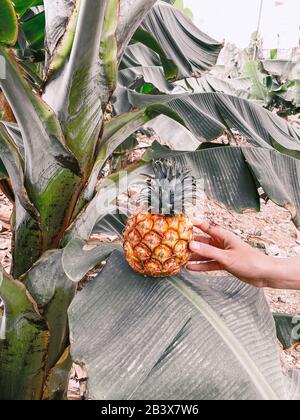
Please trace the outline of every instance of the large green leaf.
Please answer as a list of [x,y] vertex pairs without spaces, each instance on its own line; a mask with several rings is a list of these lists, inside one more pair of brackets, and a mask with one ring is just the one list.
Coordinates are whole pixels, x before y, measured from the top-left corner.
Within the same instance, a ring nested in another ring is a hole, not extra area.
[[[43,235],[41,247],[45,250],[54,245],[59,239],[61,232],[71,216],[72,207],[76,196],[76,191],[80,183],[80,169],[77,161],[65,145],[65,140],[58,121],[52,110],[32,90],[20,73],[18,67],[11,54],[6,50],[2,48],[0,52],[0,56],[5,58],[7,70],[7,78],[0,81],[0,85],[12,107],[20,128],[25,152],[25,185],[30,199],[40,214],[40,225]],[[21,250],[15,250],[17,256],[23,255]],[[25,263],[24,271],[18,272],[17,276],[29,268]],[[19,247],[20,242],[16,237],[15,246]],[[35,255],[37,250],[26,248]],[[15,223],[20,226],[19,221]],[[51,206],[48,205],[51,199]]]
[[76,296],[69,310],[71,334],[71,352],[74,360],[87,368],[89,396],[93,399],[108,400],[112,399],[193,400],[217,399],[234,400],[266,400],[287,399],[291,397],[283,386],[283,376],[275,343],[275,332],[274,323],[263,293],[232,278],[196,276],[183,272],[180,277],[158,280],[140,277],[131,270],[120,253],[115,253],[95,280]]
[[120,9],[119,20],[116,35],[118,46],[118,60],[120,61],[125,50],[130,40],[142,21],[149,11],[155,4],[158,0],[119,0],[119,5]]
[[32,7],[37,6],[43,5],[43,0],[14,0],[13,2],[19,15],[22,16],[28,9]]
[[[75,31],[78,18],[78,12],[80,3],[79,0],[58,0],[54,2],[51,0],[44,0],[46,25],[45,28],[45,46],[47,55],[46,56],[46,70],[48,82],[51,81],[53,87],[50,90],[54,89],[54,82],[52,79],[57,77],[57,73],[63,68],[71,52],[74,39]],[[58,83],[62,80],[58,76]]]
[[106,103],[115,89],[117,84],[118,62],[118,50],[117,31],[120,13],[120,0],[112,0],[107,2],[103,30],[101,38],[100,56],[101,66],[101,82],[102,86],[101,97],[103,103]]
[[174,150],[179,151],[195,151],[199,146],[199,140],[188,130],[182,125],[176,121],[166,116],[162,115],[153,120],[146,124],[145,128],[150,128],[159,136],[161,143],[169,147]]
[[64,249],[62,257],[62,266],[69,279],[76,283],[83,279],[87,273],[109,257],[112,252],[116,250],[121,250],[121,245],[117,244],[112,244],[92,242],[88,243],[77,238],[71,241]]
[[246,63],[243,69],[243,76],[251,81],[251,92],[252,96],[258,100],[264,101],[262,102],[267,105],[270,99],[268,90],[266,85],[264,82],[265,77],[259,70],[257,62],[253,61],[248,61],[250,62]]
[[63,250],[48,251],[43,256],[22,279],[23,282],[45,318],[49,327],[50,335],[47,363],[47,371],[55,367],[68,345],[68,331],[67,310],[75,294],[77,286],[77,282],[84,278],[85,274],[110,255],[113,250],[118,249],[115,245],[107,246],[96,244],[89,244],[90,250],[85,249],[85,243],[79,239],[75,239]]
[[123,213],[120,212],[116,214],[109,214],[98,220],[98,222],[94,227],[92,233],[99,234],[106,234],[114,236],[114,235],[119,237],[120,238],[121,238],[126,226],[126,223],[128,219],[126,212],[125,210]]
[[[134,33],[133,40],[149,48],[160,57],[162,68],[163,66],[165,77],[168,79],[175,79],[178,75],[179,70],[176,64],[170,59],[166,56],[165,52],[154,37],[154,36],[140,28]],[[148,55],[153,56],[149,50]],[[135,57],[134,60],[138,60],[138,57]],[[124,52],[128,54],[128,49]],[[123,66],[125,61],[123,57]],[[141,63],[138,65],[140,66],[143,64]],[[145,51],[145,49],[141,51]]]
[[232,79],[228,79],[224,80],[210,74],[206,74],[199,78],[189,78],[176,82],[175,85],[181,87],[184,91],[192,93],[204,93],[217,92],[238,96],[244,99],[252,99],[250,91],[251,87],[251,83],[248,79],[244,78]]
[[62,250],[48,251],[31,269],[22,279],[27,289],[35,301],[40,311],[42,311],[43,315],[46,320],[49,327],[50,335],[47,362],[47,371],[54,367],[62,355],[68,345],[68,331],[67,310],[75,294],[76,286],[67,276],[64,271],[62,265]]
[[18,34],[18,22],[16,14],[14,8],[14,6],[11,0],[1,0],[0,5],[0,43],[8,45],[13,45],[16,43]]
[[134,0],[109,0],[107,4],[105,15],[104,26],[101,40],[100,57],[101,61],[100,74],[102,88],[101,93],[101,99],[104,104],[108,102],[117,85],[118,71],[119,64],[125,50],[132,36],[138,27],[143,18],[157,0]]
[[145,124],[155,118],[160,114],[164,114],[177,121],[182,122],[179,117],[168,108],[162,105],[155,106],[150,106],[140,110],[121,115],[112,119],[112,120],[105,124],[103,133],[94,164],[86,186],[81,195],[74,212],[75,217],[82,209],[84,205],[90,201],[93,197],[98,179],[100,173],[108,159],[117,148],[131,135],[138,130]]
[[26,211],[35,219],[39,219],[39,215],[37,211],[29,199],[24,185],[24,171],[23,173],[24,163],[21,157],[18,152],[18,151],[4,125],[0,121],[0,153],[1,159],[6,169],[12,184],[15,195],[17,195],[20,202]]
[[248,208],[259,209],[256,185],[261,186],[272,201],[278,205],[285,208],[289,211],[296,226],[300,227],[300,203],[299,199],[300,177],[300,161],[273,150],[258,147],[254,148],[248,147],[226,147],[211,145],[213,147],[203,149],[193,153],[178,152],[163,148],[156,142],[143,158],[149,160],[165,158],[172,158],[178,160],[188,167],[192,169],[192,175],[199,179],[203,178],[205,182],[205,191],[208,196],[222,202],[228,207],[238,211],[242,211]]
[[248,164],[262,187],[271,200],[280,206],[284,207],[291,213],[293,221],[297,227],[300,227],[300,198],[299,194],[300,184],[300,164],[299,160],[283,155],[277,152],[258,148],[243,148],[243,152]]
[[45,320],[37,311],[28,293],[22,284],[11,279],[1,268],[0,275],[0,296],[4,303],[4,312],[0,317],[0,400],[36,400],[41,399],[45,377],[45,368],[49,334],[47,324]]
[[262,63],[263,67],[265,71],[272,75],[278,76],[285,80],[300,80],[300,64],[298,61],[280,60],[264,60]]
[[36,50],[40,50],[44,48],[45,28],[45,16],[44,12],[40,12],[32,17],[32,18],[27,20],[21,24],[21,28],[25,35],[26,40],[29,44],[31,49]]
[[46,21],[46,47],[50,57],[53,57],[54,52],[62,38],[66,30],[67,24],[72,14],[75,7],[76,1],[74,0],[57,0],[54,2],[50,0],[44,0],[45,11]]
[[265,109],[247,100],[230,95],[218,93],[182,94],[178,95],[144,95],[129,90],[129,99],[132,105],[139,108],[156,103],[162,103],[166,104],[181,117],[187,127],[196,135],[208,141],[218,138],[223,132],[229,128],[235,128],[251,143],[257,146],[268,148],[274,148],[294,157],[300,158],[300,132],[285,120]]
[[159,1],[149,12],[141,25],[141,29],[149,33],[154,37],[165,53],[168,59],[172,60],[177,66],[179,70],[178,75],[179,78],[194,76],[198,76],[212,67],[216,64],[219,54],[222,48],[222,44],[214,40],[199,30],[188,17],[184,15],[181,11],[166,3]]
[[180,162],[183,166],[189,168],[191,176],[195,177],[199,182],[203,180],[203,184],[204,191],[208,197],[223,203],[228,207],[238,212],[243,212],[249,210],[257,211],[260,209],[259,198],[255,181],[247,165],[241,148],[233,147],[225,147],[211,148],[193,152],[186,152],[186,153],[170,150],[155,143],[144,157],[145,160],[168,159],[173,159]]
[[146,178],[140,174],[151,173],[151,165],[141,162],[142,163],[129,167],[127,171],[122,172],[114,176],[107,178],[100,183],[98,190],[95,196],[91,201],[81,212],[67,230],[63,239],[62,244],[66,245],[71,239],[79,238],[86,240],[89,238],[99,220],[108,215],[116,213],[118,208],[117,203],[117,196],[126,192],[130,184],[144,184]]
[[[54,78],[51,77],[46,87],[44,98],[58,113],[63,107],[60,98],[57,98],[57,91],[62,89],[69,93],[70,86],[66,89],[68,79],[71,84],[70,70],[72,74],[79,73],[76,69],[84,55],[86,65],[89,69],[89,74],[83,74],[84,70],[78,75],[79,81],[76,86],[76,79],[73,84],[77,97],[80,89],[82,93],[88,90],[85,96],[87,103],[84,108],[91,107],[92,98],[98,97],[101,102],[106,104],[115,88],[117,80],[117,71],[119,62],[125,49],[144,16],[157,0],[135,0],[114,0],[102,2],[95,0],[77,2],[76,7],[67,27],[65,19],[70,15],[70,7],[68,10],[68,2],[75,3],[68,0],[59,0],[63,3],[61,17],[57,22],[58,28],[55,32],[66,31],[53,57],[53,62],[50,66],[50,76],[54,73]],[[58,6],[49,1],[45,12],[50,16],[49,29],[53,26],[53,19]],[[92,91],[88,88],[88,84],[82,83],[83,79],[88,79],[95,81],[98,89],[93,96],[94,86]],[[77,21],[76,13],[80,6],[82,19],[78,21],[77,28],[78,37],[74,39],[74,31]],[[88,49],[87,55],[85,45],[91,41],[84,37],[91,33],[93,33],[94,45]],[[95,58],[96,53],[101,55],[98,64]],[[102,15],[105,11],[104,19],[96,14],[101,10]],[[70,64],[64,64],[70,54]],[[84,19],[84,9],[87,14]],[[98,25],[100,20],[102,24]]]
[[[7,174],[10,178],[13,189],[15,205],[15,210],[14,214],[15,224],[13,235],[12,250],[13,258],[12,273],[14,277],[17,277],[29,268],[39,257],[42,252],[43,246],[42,234],[40,226],[40,215],[30,200],[24,185],[25,181],[24,176],[24,164],[23,157],[20,152],[23,146],[21,137],[17,127],[13,124],[9,124],[0,122],[0,138],[1,162],[6,168]],[[9,135],[12,134],[13,138]]]
[[[258,194],[255,181],[240,148],[222,147],[186,153],[173,151],[155,143],[144,157],[146,161],[165,158],[177,160],[190,169],[191,173],[199,182],[199,186],[204,189],[206,194],[210,197],[225,204],[226,206],[239,212],[243,212],[249,210],[258,211],[260,207]],[[77,237],[88,239],[97,224],[97,229],[101,229],[101,220],[108,215],[116,211],[116,198],[125,192],[131,184],[137,184],[144,189],[146,185],[146,179],[139,174],[152,174],[151,166],[141,162],[137,167],[129,168],[129,174],[121,173],[119,179],[111,178],[99,185],[98,192],[93,199],[78,216],[66,233],[64,244],[72,238]]]
[[[101,94],[101,87],[99,71],[100,59],[99,60],[100,43],[104,20],[104,15],[106,7],[107,1],[83,0],[80,3],[78,19],[75,36],[69,60],[64,69],[64,73],[61,79],[60,92],[58,96],[56,83],[48,85],[44,96],[46,100],[60,116],[60,120],[64,131],[67,145],[79,161],[83,171],[87,173],[91,168],[93,157],[100,133],[103,119],[100,96]],[[85,47],[89,44],[89,48]]]
[[61,358],[55,366],[50,372],[47,378],[44,389],[43,396],[43,400],[67,400],[68,386],[69,385],[70,373],[72,366],[72,361],[71,357],[69,353],[69,348],[67,348]]
[[127,47],[122,58],[120,65],[120,71],[128,68],[137,67],[162,66],[162,64],[159,55],[146,46],[140,43],[135,43],[137,44],[132,44]]
[[7,131],[13,141],[16,148],[17,148],[18,152],[22,158],[23,162],[25,158],[25,154],[23,141],[21,132],[17,124],[3,121],[1,121],[1,122]]
[[122,70],[119,73],[119,81],[120,85],[127,87],[134,90],[140,89],[148,84],[151,93],[155,88],[161,93],[170,94],[174,91],[175,87],[170,83],[166,79],[162,67],[153,66],[155,67],[135,67]]

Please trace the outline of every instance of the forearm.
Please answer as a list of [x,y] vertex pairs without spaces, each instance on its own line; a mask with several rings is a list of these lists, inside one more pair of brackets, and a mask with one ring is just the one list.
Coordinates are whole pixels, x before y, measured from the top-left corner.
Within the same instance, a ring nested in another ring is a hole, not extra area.
[[266,286],[267,287],[279,289],[283,289],[300,290],[300,257],[288,258],[283,259],[281,258],[276,258],[268,257],[268,264],[266,270],[264,274]]

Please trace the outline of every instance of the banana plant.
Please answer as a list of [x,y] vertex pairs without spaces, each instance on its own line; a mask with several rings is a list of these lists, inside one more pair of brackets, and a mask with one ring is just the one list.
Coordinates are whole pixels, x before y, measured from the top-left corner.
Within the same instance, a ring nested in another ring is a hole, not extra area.
[[[91,241],[92,233],[103,231],[122,233],[124,217],[111,212],[130,183],[137,183],[146,173],[151,174],[151,160],[167,158],[184,162],[194,177],[204,179],[206,194],[237,211],[258,211],[260,206],[258,187],[262,187],[273,201],[289,210],[296,226],[300,227],[299,181],[300,133],[285,121],[246,100],[225,94],[207,93],[191,94],[171,92],[140,93],[133,87],[117,86],[133,48],[138,48],[145,60],[155,59],[169,84],[185,77],[202,74],[215,64],[222,45],[202,34],[183,13],[168,4],[154,0],[21,0],[0,0],[0,7],[10,23],[0,28],[0,63],[5,65],[5,75],[0,80],[0,87],[16,121],[0,120],[0,187],[14,204],[12,220],[13,238],[12,248],[13,260],[10,274],[0,268],[0,296],[3,304],[0,316],[0,399],[64,399],[72,360],[87,367],[89,396],[95,399],[208,399],[298,399],[300,377],[295,371],[284,377],[276,348],[275,324],[262,293],[229,277],[211,280],[208,276],[196,278],[184,271],[180,276],[159,281],[135,275],[125,261],[121,245]],[[155,142],[139,163],[104,177],[103,169],[116,150],[139,129],[151,122],[155,129],[157,118],[162,119],[168,128],[169,148]],[[42,5],[44,17],[43,80],[39,83],[24,70],[32,58],[20,55],[14,47],[23,19]],[[226,130],[230,133],[237,128],[254,147],[217,147],[212,141]],[[105,111],[116,96],[119,103],[129,104],[129,110],[105,122]],[[82,292],[76,293],[78,284],[92,269],[100,267],[104,260],[107,264]],[[179,128],[183,139],[171,140]],[[184,34],[186,38],[176,39],[178,33]]]

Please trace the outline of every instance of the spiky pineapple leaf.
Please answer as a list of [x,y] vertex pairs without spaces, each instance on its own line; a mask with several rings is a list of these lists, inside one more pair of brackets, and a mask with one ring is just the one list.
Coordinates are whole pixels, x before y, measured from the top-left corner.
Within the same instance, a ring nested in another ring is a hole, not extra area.
[[[291,387],[284,388],[282,372],[277,350],[274,344],[275,336],[274,322],[263,293],[232,278],[197,276],[183,272],[181,276],[160,281],[142,277],[133,272],[125,261],[123,255],[117,252],[113,254],[99,276],[76,296],[69,310],[71,337],[71,353],[74,360],[86,366],[88,373],[88,388],[90,398],[103,400],[116,399],[147,399],[244,400],[272,400],[296,397],[295,388],[290,396]],[[101,333],[95,334],[95,329]]]

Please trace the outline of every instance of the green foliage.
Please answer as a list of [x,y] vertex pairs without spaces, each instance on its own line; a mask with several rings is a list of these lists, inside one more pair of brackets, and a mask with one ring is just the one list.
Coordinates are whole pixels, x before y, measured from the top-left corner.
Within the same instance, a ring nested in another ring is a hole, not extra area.
[[[224,279],[222,290],[216,282],[212,287],[204,277],[198,286],[188,274],[160,282],[138,278],[125,263],[120,244],[96,243],[90,239],[94,232],[121,233],[127,216],[112,213],[111,206],[119,203],[118,197],[127,191],[127,182],[136,184],[152,173],[151,160],[166,157],[186,164],[195,178],[204,179],[206,195],[237,211],[259,210],[258,186],[262,186],[273,201],[290,210],[295,224],[299,227],[300,211],[298,198],[300,134],[285,121],[247,100],[224,93],[215,93],[212,79],[201,80],[210,92],[197,91],[197,81],[187,80],[184,85],[179,79],[199,77],[216,63],[222,45],[201,32],[186,16],[170,5],[155,0],[115,1],[68,0],[44,1],[45,10],[34,8],[43,2],[36,0],[15,0],[18,22],[11,2],[1,0],[6,20],[0,27],[0,58],[5,61],[7,77],[0,80],[0,86],[16,118],[16,125],[0,120],[0,179],[13,203],[13,260],[11,276],[2,270],[0,274],[0,399],[63,399],[72,360],[87,363],[91,395],[95,397],[127,397],[131,396],[178,397],[176,390],[188,390],[180,396],[197,398],[230,396],[234,398],[275,399],[284,394],[283,379],[277,353],[274,349],[274,324],[262,294],[231,279]],[[140,162],[127,166],[128,154],[137,146],[136,132],[151,122],[151,129],[160,131],[170,148],[154,142]],[[233,136],[233,129],[237,129],[253,147],[223,147],[210,143],[226,131]],[[78,282],[110,256],[109,263],[97,278],[74,299]],[[272,86],[266,86],[254,64],[248,71],[256,92],[265,101]],[[202,336],[207,334],[212,349],[218,349],[224,363],[216,376],[214,352],[204,353]],[[106,123],[103,115],[111,100],[116,115]],[[235,318],[241,314],[239,304],[243,305],[243,328],[236,328]],[[19,24],[19,37],[14,52],[2,44],[15,44]],[[174,3],[190,17],[181,0]],[[102,175],[109,161],[112,169],[107,176]],[[186,366],[183,386],[177,386]],[[265,331],[270,331],[266,352]],[[288,395],[297,395],[291,384]]]
[[14,45],[16,42],[18,34],[18,26],[17,17],[14,8],[13,3],[9,0],[1,0],[0,3],[0,43],[8,45]]
[[184,4],[184,0],[176,0],[174,4],[175,7],[183,11],[189,18],[193,20],[194,16],[193,17],[193,12],[188,8],[186,8]]

